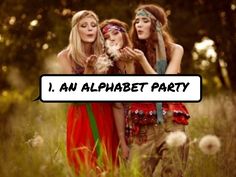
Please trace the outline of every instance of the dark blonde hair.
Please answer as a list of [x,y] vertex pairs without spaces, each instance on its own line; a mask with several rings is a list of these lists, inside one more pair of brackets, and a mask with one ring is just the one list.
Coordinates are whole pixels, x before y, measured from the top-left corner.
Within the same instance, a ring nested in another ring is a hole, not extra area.
[[[83,10],[74,14],[71,21],[71,30],[69,38],[69,44],[67,47],[68,53],[68,57],[72,59],[74,63],[75,63],[82,66],[86,59],[85,51],[82,49],[84,49],[84,45],[81,39],[80,35],[78,31],[78,24],[80,21],[81,20],[86,17],[91,17],[95,19],[98,25],[99,21],[98,17],[93,11],[87,10]],[[95,40],[92,45],[93,49],[92,47],[93,50],[91,54],[94,54],[99,55],[103,53],[103,47],[104,49],[103,41],[103,37],[99,28],[99,26],[98,26],[97,35]]]
[[[135,27],[135,21],[132,22],[132,27],[130,33],[131,39],[133,43],[134,48],[135,48],[139,49],[143,51],[148,60],[148,61],[153,68],[155,68],[156,60],[155,44],[157,43],[156,26],[156,20],[152,19],[151,20],[151,30],[150,28],[151,33],[149,38],[145,41],[139,39]],[[136,12],[141,9],[144,9],[151,13],[162,25],[162,32],[166,50],[167,57],[168,61],[171,57],[171,43],[175,42],[174,41],[173,38],[168,31],[168,21],[167,16],[163,8],[158,5],[150,4],[146,4],[148,5],[141,5],[134,11]],[[141,73],[143,74],[144,72],[140,64],[136,63],[136,73]]]

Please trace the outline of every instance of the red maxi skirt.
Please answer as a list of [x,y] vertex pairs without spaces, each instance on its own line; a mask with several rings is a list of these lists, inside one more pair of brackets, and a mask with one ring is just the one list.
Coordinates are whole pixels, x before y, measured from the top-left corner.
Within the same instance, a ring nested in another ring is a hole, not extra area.
[[113,115],[112,106],[110,103],[81,103],[75,104],[69,106],[68,110],[67,121],[67,155],[69,163],[78,173],[82,167],[95,168],[98,164],[98,153],[96,150],[97,143],[95,143],[94,136],[86,104],[90,104],[91,110],[93,112],[94,118],[98,132],[99,136],[100,143],[102,146],[102,157],[103,165],[109,161],[109,163],[116,164],[117,156],[118,142],[118,138],[114,119]]

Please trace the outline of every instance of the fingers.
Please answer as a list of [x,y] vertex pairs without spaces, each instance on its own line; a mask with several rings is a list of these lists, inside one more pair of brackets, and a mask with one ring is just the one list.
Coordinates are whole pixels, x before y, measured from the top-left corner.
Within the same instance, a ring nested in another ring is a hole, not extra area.
[[89,56],[86,60],[86,64],[89,65],[94,65],[97,59],[97,56],[96,55],[93,55]]
[[127,152],[123,152],[122,157],[123,159],[127,160],[129,156],[129,151],[125,151]]
[[96,62],[97,58],[98,57],[94,56],[92,57],[91,58],[91,63],[94,64]]
[[139,54],[143,54],[143,52],[142,51],[138,49],[134,49],[134,53],[135,52]]
[[92,59],[98,57],[95,55],[89,55],[91,56],[87,57],[86,61],[88,61]]
[[128,146],[126,145],[121,145],[122,154],[121,154],[123,159],[127,160],[129,156],[130,151]]
[[97,58],[97,56],[95,55],[91,55],[89,58],[90,61],[95,61]]
[[132,49],[128,48],[130,47],[125,47],[123,50],[129,54],[135,55],[135,54]]
[[122,55],[123,53],[123,59],[126,60],[130,60],[132,57],[125,51],[123,51]]
[[123,51],[124,49],[124,54],[125,52],[129,59],[131,57],[132,58],[136,58],[137,57],[136,54],[131,50],[133,49],[124,48]]
[[127,51],[126,53],[124,49],[121,49],[119,50],[121,55],[120,54],[120,58],[119,56],[120,60],[124,60],[124,61],[129,59],[129,54],[128,56]]
[[125,51],[126,50],[134,55],[136,55],[136,52],[132,49],[129,47],[125,47]]
[[126,47],[120,50],[122,54],[122,60],[126,61],[141,60],[142,60],[143,56],[144,56],[143,52],[137,49],[134,49],[134,50],[129,47]]

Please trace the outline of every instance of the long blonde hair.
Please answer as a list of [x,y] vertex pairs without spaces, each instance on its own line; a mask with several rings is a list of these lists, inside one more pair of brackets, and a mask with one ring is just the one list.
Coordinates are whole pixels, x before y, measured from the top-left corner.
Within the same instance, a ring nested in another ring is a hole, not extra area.
[[97,36],[93,44],[92,45],[92,52],[91,54],[99,55],[103,53],[104,43],[104,41],[103,36],[99,27],[99,20],[97,15],[92,11],[86,10],[82,10],[73,15],[71,23],[71,31],[69,37],[69,44],[67,48],[68,52],[68,57],[72,59],[76,64],[83,66],[86,59],[86,55],[84,49],[84,45],[81,39],[80,35],[78,31],[78,24],[80,20],[86,17],[91,17],[95,19],[97,23],[98,30],[97,31]]

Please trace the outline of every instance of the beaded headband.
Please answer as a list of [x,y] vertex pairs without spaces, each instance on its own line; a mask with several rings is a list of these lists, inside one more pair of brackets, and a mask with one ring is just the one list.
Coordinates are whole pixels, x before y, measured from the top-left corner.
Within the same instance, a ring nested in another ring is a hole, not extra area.
[[105,34],[110,31],[112,30],[116,30],[122,32],[126,32],[126,30],[122,27],[116,25],[110,24],[108,24],[102,28],[102,33]]
[[150,17],[149,18],[156,20],[156,30],[161,32],[162,25],[158,19],[152,14],[148,11],[144,9],[139,9],[136,14],[136,18],[138,16]]

